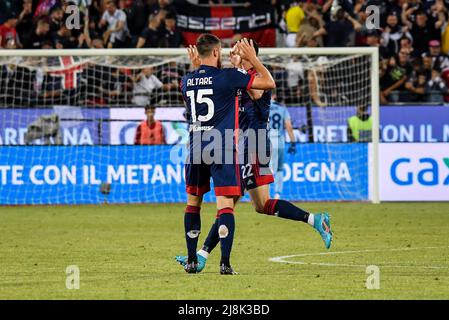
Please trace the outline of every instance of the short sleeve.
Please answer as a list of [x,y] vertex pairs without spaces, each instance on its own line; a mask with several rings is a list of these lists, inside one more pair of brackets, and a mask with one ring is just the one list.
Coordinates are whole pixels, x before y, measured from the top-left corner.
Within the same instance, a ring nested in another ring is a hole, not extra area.
[[154,75],[151,76],[154,84],[155,84],[155,88],[159,89],[163,87],[163,83]]
[[126,19],[126,14],[122,11],[120,9],[119,13],[118,20],[122,22],[124,22],[128,19]]
[[108,18],[108,11],[105,11],[102,16],[101,20],[106,20],[107,22]]
[[232,68],[228,68],[227,73],[227,78],[226,80],[232,87],[241,89],[245,89],[249,90],[250,89],[255,76],[255,74],[250,74],[246,72],[246,71],[242,69]]

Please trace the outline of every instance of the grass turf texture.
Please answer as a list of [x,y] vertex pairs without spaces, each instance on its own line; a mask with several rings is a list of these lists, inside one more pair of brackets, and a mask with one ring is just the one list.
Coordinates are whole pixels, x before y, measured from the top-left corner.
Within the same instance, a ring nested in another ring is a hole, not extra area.
[[[308,253],[326,253],[320,236],[308,225],[254,213],[250,204],[239,204],[236,219],[236,236],[233,250],[232,263],[240,276],[222,276],[218,275],[219,247],[213,252],[203,273],[194,275],[186,274],[174,260],[176,254],[185,254],[185,241],[183,237],[183,205],[76,206],[72,207],[0,207],[0,299],[412,299],[449,299],[449,203],[396,203],[376,205],[359,203],[300,204],[310,211],[326,210],[331,213],[334,236],[332,251],[381,249],[374,252],[293,257],[288,261],[300,261],[308,263],[328,263],[332,265],[290,264],[270,262],[270,257]],[[369,290],[364,286],[368,276],[364,265],[380,266],[380,290]],[[80,269],[80,290],[65,289],[67,265],[77,265]],[[203,233],[200,238],[201,244],[215,216],[214,205],[206,204],[202,212]],[[333,264],[358,265],[363,266],[334,266]],[[438,249],[418,249],[426,247],[441,247]]]

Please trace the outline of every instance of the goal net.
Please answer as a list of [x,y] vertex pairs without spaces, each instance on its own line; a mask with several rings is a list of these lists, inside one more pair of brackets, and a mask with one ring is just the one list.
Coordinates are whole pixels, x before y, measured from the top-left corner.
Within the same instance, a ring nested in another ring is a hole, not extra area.
[[[182,76],[191,70],[185,49],[113,50],[37,51],[0,51],[0,205],[31,204],[75,204],[157,202],[182,202],[186,200],[183,166],[185,145],[188,137],[184,103],[178,86]],[[282,197],[289,200],[308,201],[361,201],[376,200],[376,181],[369,178],[378,139],[378,102],[376,98],[376,52],[370,48],[344,48],[331,50],[327,49],[261,49],[260,57],[272,73],[277,85],[274,96],[277,102],[288,109],[296,142],[296,153],[287,153],[291,139],[285,131],[286,145],[274,160],[281,165],[275,178],[283,180]],[[161,121],[164,133],[163,144],[141,145],[135,128],[146,119],[145,107],[149,105],[155,107],[155,119]],[[369,117],[373,126],[360,128],[349,125],[351,117],[362,114],[364,124]],[[215,195],[211,192],[205,196],[205,201],[213,201]],[[224,49],[223,60],[227,65],[227,51]]]

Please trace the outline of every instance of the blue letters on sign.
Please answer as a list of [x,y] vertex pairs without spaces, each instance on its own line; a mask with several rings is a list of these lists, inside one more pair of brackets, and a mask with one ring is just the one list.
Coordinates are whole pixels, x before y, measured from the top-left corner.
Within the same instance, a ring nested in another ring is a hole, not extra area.
[[430,158],[422,158],[419,162],[425,164],[423,163],[427,163],[430,164],[430,168],[420,170],[418,173],[417,178],[419,183],[426,186],[431,186],[438,185],[439,181],[438,166],[438,164],[434,159]]
[[413,182],[413,174],[410,172],[407,173],[407,177],[406,180],[402,180],[397,177],[397,168],[400,164],[405,163],[410,163],[410,159],[408,158],[400,158],[396,160],[395,160],[391,166],[390,171],[390,175],[393,181],[397,184],[402,186],[411,185]]
[[[424,186],[434,186],[439,185],[440,181],[439,176],[439,170],[440,170],[438,161],[433,158],[419,158],[419,166],[415,166],[411,165],[407,167],[406,174],[406,178],[399,178],[397,173],[399,165],[406,164],[411,164],[411,158],[399,158],[392,163],[390,170],[390,176],[394,183],[401,186],[409,186],[415,183]],[[442,181],[443,185],[449,185],[449,175]],[[443,161],[449,169],[449,161],[447,158],[443,158]]]

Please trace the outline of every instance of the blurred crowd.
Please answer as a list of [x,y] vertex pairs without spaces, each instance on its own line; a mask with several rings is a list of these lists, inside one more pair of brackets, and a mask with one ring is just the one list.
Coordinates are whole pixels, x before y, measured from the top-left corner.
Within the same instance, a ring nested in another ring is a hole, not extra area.
[[[381,103],[413,102],[420,103],[425,102],[442,103],[449,100],[449,37],[448,18],[449,0],[305,0],[301,1],[283,0],[188,0],[194,4],[210,6],[231,5],[250,7],[264,2],[276,7],[277,47],[319,47],[374,46],[379,48],[380,58],[380,80]],[[176,4],[185,0],[1,0],[0,5],[0,48],[7,49],[23,48],[27,49],[100,48],[128,48],[183,47],[182,34],[177,27]],[[80,13],[78,22],[71,15],[74,4]],[[378,17],[371,16],[370,6],[377,7]],[[72,28],[66,23],[68,19],[73,23],[79,23],[79,28]],[[373,22],[379,24],[372,27]]]

